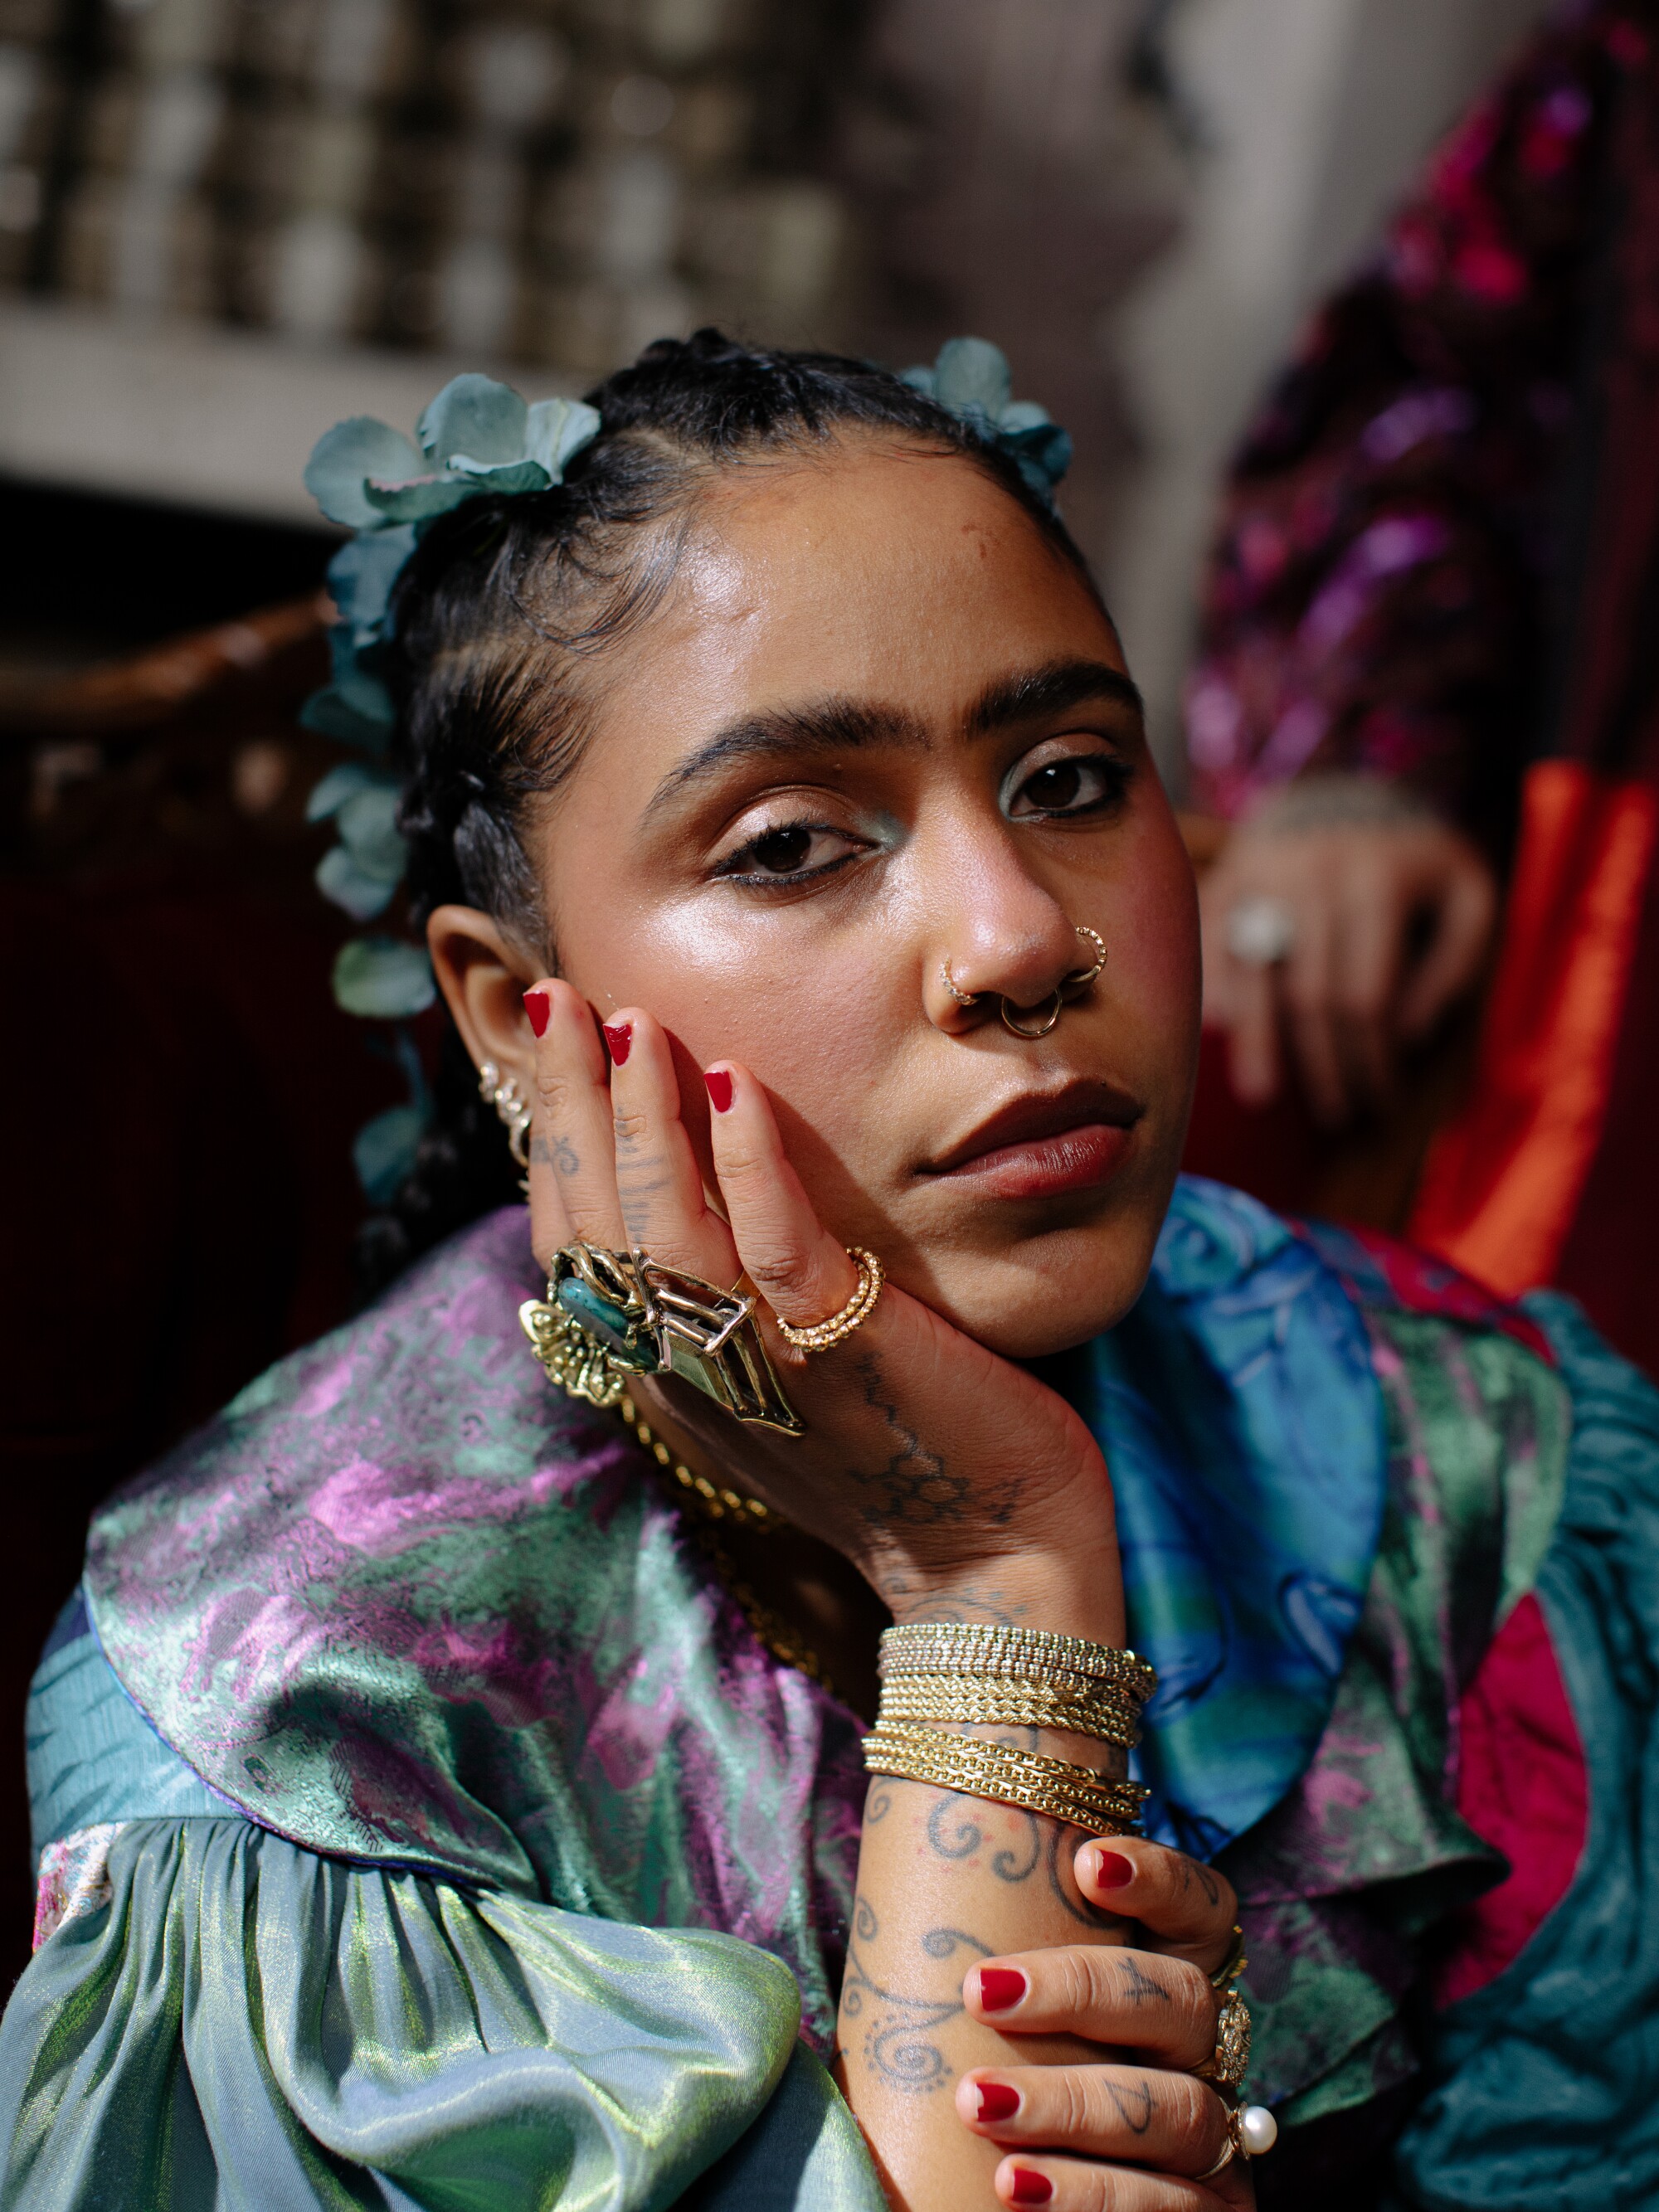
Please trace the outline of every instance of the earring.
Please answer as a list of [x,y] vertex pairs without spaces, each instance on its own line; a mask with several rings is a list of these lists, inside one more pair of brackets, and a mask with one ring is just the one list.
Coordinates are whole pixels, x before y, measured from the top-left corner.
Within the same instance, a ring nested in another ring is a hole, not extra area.
[[521,1169],[528,1170],[528,1138],[532,1119],[532,1110],[514,1077],[502,1078],[498,1066],[492,1060],[485,1060],[479,1068],[479,1096],[494,1109],[507,1132],[509,1149],[514,1162]]

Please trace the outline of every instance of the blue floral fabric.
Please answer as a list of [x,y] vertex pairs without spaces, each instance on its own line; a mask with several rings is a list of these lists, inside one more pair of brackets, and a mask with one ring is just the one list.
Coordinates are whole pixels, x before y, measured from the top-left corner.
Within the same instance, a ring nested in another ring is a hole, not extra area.
[[1282,1799],[1308,1765],[1328,1720],[1377,1549],[1387,1475],[1383,1409],[1364,1320],[1334,1267],[1279,1219],[1245,1194],[1197,1178],[1179,1182],[1144,1297],[1125,1323],[1062,1364],[1055,1378],[1101,1438],[1114,1479],[1131,1638],[1160,1674],[1137,1765],[1152,1792],[1147,1832],[1206,1857],[1250,1827]]

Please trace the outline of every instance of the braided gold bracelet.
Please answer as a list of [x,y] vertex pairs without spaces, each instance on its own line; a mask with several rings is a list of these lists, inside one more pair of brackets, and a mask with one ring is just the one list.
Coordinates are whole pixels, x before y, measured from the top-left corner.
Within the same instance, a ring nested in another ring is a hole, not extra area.
[[1115,1684],[1139,1705],[1146,1703],[1158,1686],[1156,1672],[1135,1654],[1051,1632],[965,1623],[900,1624],[883,1632],[878,1668],[884,1680],[908,1674],[1005,1674],[1030,1680],[1053,1680],[1058,1674],[1079,1678],[1092,1685]]
[[1136,1705],[1119,1692],[1071,1676],[1063,1686],[1056,1680],[989,1678],[975,1674],[915,1674],[890,1678],[883,1684],[879,1723],[945,1723],[1061,1729],[1124,1748],[1133,1748],[1139,1740]]
[[994,1741],[962,1736],[938,1729],[880,1723],[864,1741],[866,1770],[1012,1805],[1084,1827],[1097,1835],[1122,1835],[1136,1832],[1139,1810],[1148,1793],[1139,1784],[1107,1778],[1092,1769]]

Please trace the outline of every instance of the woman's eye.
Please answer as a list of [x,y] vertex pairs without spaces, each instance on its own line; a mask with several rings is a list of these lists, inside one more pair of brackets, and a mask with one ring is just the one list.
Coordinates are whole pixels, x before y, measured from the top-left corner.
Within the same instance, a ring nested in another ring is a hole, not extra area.
[[751,865],[766,873],[786,874],[798,872],[806,860],[813,843],[813,832],[803,825],[791,825],[769,831],[748,848]]
[[852,855],[857,842],[845,832],[821,824],[794,823],[780,824],[762,832],[720,861],[715,872],[723,878],[756,884],[798,881],[828,872]]
[[1079,814],[1097,810],[1121,797],[1129,778],[1127,765],[1103,755],[1056,760],[1036,769],[1019,785],[1010,811],[1016,816]]

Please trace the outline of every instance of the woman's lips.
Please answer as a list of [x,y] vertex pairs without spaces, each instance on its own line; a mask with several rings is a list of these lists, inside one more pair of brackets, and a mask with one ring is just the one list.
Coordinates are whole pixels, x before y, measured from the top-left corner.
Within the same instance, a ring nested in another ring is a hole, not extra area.
[[1122,1164],[1133,1138],[1133,1128],[1091,1121],[1052,1134],[1007,1144],[978,1155],[943,1173],[941,1179],[959,1182],[972,1181],[982,1194],[1011,1200],[1047,1198],[1093,1188],[1109,1181]]

